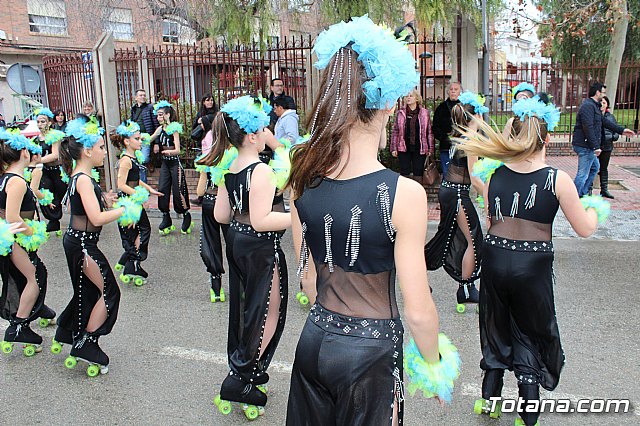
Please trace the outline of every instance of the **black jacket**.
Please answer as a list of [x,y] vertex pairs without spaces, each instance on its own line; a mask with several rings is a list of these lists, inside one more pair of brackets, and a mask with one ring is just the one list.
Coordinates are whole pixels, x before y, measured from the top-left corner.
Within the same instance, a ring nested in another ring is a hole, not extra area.
[[625,130],[614,121],[608,120],[603,120],[603,115],[600,108],[602,105],[591,98],[587,98],[582,104],[577,114],[572,141],[573,146],[588,148],[595,150],[600,148],[601,142],[604,138],[604,129],[607,128],[617,133],[621,133]]
[[[619,136],[624,130],[623,126],[619,126],[615,119],[614,115],[608,111],[603,114],[603,123],[608,124],[603,126],[603,134],[601,148],[604,151],[613,151],[613,142],[618,140]],[[616,126],[617,130],[611,130]]]
[[440,142],[439,147],[439,151],[448,151],[451,145],[449,138],[449,135],[452,130],[452,125],[451,110],[453,106],[459,103],[459,99],[454,101],[448,98],[444,102],[440,103],[435,110],[432,125],[432,130],[435,138]]
[[151,134],[153,134],[156,129],[159,125],[156,118],[153,114],[153,107],[151,104],[145,103],[140,106],[136,104],[132,105],[130,117],[131,121],[135,121],[140,126],[141,132],[145,132]]

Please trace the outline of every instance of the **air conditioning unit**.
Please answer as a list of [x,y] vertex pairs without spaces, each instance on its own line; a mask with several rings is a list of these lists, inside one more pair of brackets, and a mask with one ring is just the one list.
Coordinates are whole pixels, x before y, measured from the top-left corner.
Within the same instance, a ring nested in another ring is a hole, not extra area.
[[0,78],[2,79],[6,79],[7,75],[7,71],[9,67],[9,65],[0,64]]

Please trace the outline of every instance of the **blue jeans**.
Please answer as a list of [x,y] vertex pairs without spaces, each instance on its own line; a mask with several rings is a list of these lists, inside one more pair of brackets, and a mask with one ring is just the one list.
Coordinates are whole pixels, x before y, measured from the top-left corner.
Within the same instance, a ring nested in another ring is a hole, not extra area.
[[593,149],[583,147],[573,146],[573,150],[578,154],[578,169],[574,180],[578,193],[579,197],[581,197],[588,193],[590,187],[600,167],[598,159]]
[[440,159],[442,171],[442,179],[444,180],[445,176],[446,176],[450,160],[450,155],[449,150],[441,150],[440,153]]
[[[143,154],[145,158],[145,167],[149,162],[150,150],[150,146],[146,145],[141,147],[141,151]],[[140,180],[145,183],[147,183],[147,169],[145,168],[141,168],[140,171]]]

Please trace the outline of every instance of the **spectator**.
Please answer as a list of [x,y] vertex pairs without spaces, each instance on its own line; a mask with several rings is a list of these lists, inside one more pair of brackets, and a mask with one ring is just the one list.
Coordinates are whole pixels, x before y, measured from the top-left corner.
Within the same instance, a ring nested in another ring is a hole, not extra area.
[[[610,111],[610,102],[607,96],[603,96],[601,103],[601,110],[603,114],[603,122],[612,126],[608,127],[603,126],[602,142],[601,146],[602,152],[598,157],[600,169],[599,171],[600,181],[600,196],[607,198],[614,199],[614,197],[608,190],[608,166],[610,158],[612,154],[613,146],[613,142],[619,139],[619,134],[624,133],[624,128],[618,125],[614,116]],[[610,130],[613,126],[617,126],[617,130]]]
[[[271,80],[270,90],[270,94],[268,100],[271,106],[274,107],[274,103],[275,99],[281,98],[287,98],[291,106],[290,109],[297,110],[296,106],[295,101],[291,96],[286,95],[284,88],[284,84],[283,80],[278,77]],[[270,115],[270,123],[269,127],[273,130],[278,117],[272,109]]]
[[6,123],[2,114],[0,112],[0,127],[6,127]]
[[452,128],[452,118],[451,111],[454,105],[459,103],[458,98],[462,89],[461,83],[453,82],[449,84],[448,93],[448,98],[435,109],[433,121],[433,135],[439,142],[440,161],[442,169],[442,177],[446,176],[447,170],[450,160],[450,156],[449,152],[451,145],[449,138]]
[[[130,120],[136,122],[140,127],[140,132],[143,133],[153,134],[158,126],[158,121],[154,122],[155,118],[152,113],[153,109],[153,106],[147,102],[147,97],[145,89],[137,89],[135,95],[135,103],[132,105],[130,115]],[[150,145],[142,144],[141,151],[145,157],[144,165],[149,165],[150,149]],[[140,173],[140,178],[143,182],[147,182],[147,168],[141,168]]]
[[212,94],[208,93],[202,97],[200,107],[192,125],[192,132],[199,126],[201,126],[203,130],[202,135],[198,140],[193,139],[195,142],[200,143],[206,134],[211,128],[211,123],[212,123],[216,113],[218,112],[218,107],[216,104]]
[[275,125],[275,137],[279,140],[284,137],[289,140],[291,144],[295,144],[299,137],[299,117],[295,110],[295,106],[285,97],[278,97],[273,102],[273,111],[277,115],[278,119]]
[[[576,118],[572,142],[573,149],[578,155],[578,169],[574,181],[580,198],[588,193],[596,174],[599,170],[600,166],[597,158],[601,153],[601,141],[603,137],[603,127],[617,132],[619,126],[609,121],[603,121],[600,102],[605,95],[606,90],[606,86],[600,82],[596,82],[591,85],[588,93],[589,97],[581,105]],[[623,129],[621,133],[626,136],[633,136],[634,132],[628,129]]]
[[431,126],[430,111],[422,106],[422,98],[418,91],[414,89],[404,99],[405,106],[398,110],[395,123],[393,127],[390,148],[392,156],[398,158],[400,162],[401,176],[408,176],[413,172],[414,179],[421,183],[427,154],[432,154],[434,150],[434,139]]
[[88,100],[83,103],[82,108],[82,114],[86,115],[87,117],[91,118],[92,116],[95,117],[98,122],[99,126],[102,127],[102,117],[91,101]]
[[54,121],[52,127],[53,129],[58,130],[64,132],[66,128],[67,119],[66,114],[63,110],[59,109],[58,109],[54,111]]

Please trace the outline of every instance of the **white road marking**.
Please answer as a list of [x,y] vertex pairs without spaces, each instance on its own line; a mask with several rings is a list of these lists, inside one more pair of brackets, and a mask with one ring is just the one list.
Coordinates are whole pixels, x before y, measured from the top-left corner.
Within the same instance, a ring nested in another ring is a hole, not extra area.
[[[227,354],[225,353],[216,353],[195,349],[171,346],[169,347],[164,347],[159,354],[197,361],[206,362],[223,365],[228,365]],[[278,361],[272,361],[268,370],[280,373],[292,373],[292,364],[290,363]]]

